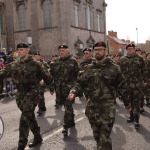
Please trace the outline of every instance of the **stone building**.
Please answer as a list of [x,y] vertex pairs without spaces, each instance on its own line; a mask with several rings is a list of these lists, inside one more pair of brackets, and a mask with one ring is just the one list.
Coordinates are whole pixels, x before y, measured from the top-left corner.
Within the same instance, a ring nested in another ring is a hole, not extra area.
[[105,13],[107,5],[104,0],[0,0],[0,17],[1,39],[1,47],[5,47],[9,50],[15,50],[16,45],[20,42],[28,42],[31,46],[31,50],[39,50],[44,58],[48,60],[51,55],[58,53],[58,46],[65,43],[69,46],[73,55],[82,55],[82,49],[86,47],[92,47],[95,42],[101,40],[105,40],[106,32],[106,13]]

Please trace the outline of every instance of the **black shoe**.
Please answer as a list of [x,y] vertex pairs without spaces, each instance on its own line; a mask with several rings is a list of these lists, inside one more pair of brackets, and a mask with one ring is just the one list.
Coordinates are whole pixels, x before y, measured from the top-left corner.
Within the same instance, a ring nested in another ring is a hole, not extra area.
[[127,123],[130,123],[134,121],[134,118],[129,117],[127,120]]
[[140,108],[140,113],[142,113],[146,111],[142,108]]
[[25,148],[25,146],[18,146],[17,150],[24,150]]
[[134,125],[135,129],[139,129],[140,125],[139,123],[135,122]]
[[28,145],[29,147],[33,147],[37,145],[42,143],[43,140],[42,137],[37,138],[39,139],[34,138],[34,140],[30,143]]
[[68,128],[70,128],[75,126],[75,123],[74,122],[70,123],[68,126],[67,124]]
[[58,109],[59,107],[59,105],[57,104],[55,104],[55,108]]
[[67,137],[68,135],[68,129],[66,128],[65,127],[62,131],[62,132],[64,135],[64,137]]

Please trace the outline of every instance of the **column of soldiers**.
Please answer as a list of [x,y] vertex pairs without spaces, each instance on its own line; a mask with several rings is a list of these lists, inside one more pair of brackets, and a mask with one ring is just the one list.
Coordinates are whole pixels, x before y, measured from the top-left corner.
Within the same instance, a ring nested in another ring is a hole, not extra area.
[[[77,96],[84,92],[87,104],[85,114],[87,117],[91,126],[95,140],[97,144],[97,150],[112,150],[112,144],[110,136],[115,120],[116,105],[115,100],[118,95],[124,103],[126,109],[130,116],[127,122],[134,122],[136,130],[140,126],[139,123],[141,100],[143,85],[145,89],[150,89],[150,71],[145,68],[150,66],[150,57],[147,53],[146,60],[146,64],[143,58],[135,53],[135,44],[130,44],[126,46],[127,55],[119,60],[118,65],[108,57],[106,57],[106,53],[107,47],[105,42],[99,41],[93,47],[93,59],[91,49],[87,48],[83,49],[84,59],[79,65],[76,60],[72,57],[70,49],[67,45],[60,45],[58,48],[59,57],[51,61],[50,66],[50,70],[41,58],[39,52],[35,53],[33,57],[28,56],[29,48],[27,44],[21,43],[17,45],[18,55],[20,57],[20,61],[6,66],[1,76],[11,77],[16,85],[18,91],[16,99],[17,106],[21,110],[21,114],[19,132],[18,150],[24,150],[27,144],[29,129],[31,130],[34,136],[33,142],[29,143],[29,147],[33,147],[43,142],[40,133],[40,128],[37,123],[34,112],[36,106],[38,105],[40,112],[46,111],[44,99],[44,92],[45,86],[49,89],[51,94],[56,93],[56,102],[55,107],[58,108],[62,105],[65,107],[63,123],[63,129],[62,133],[66,136],[68,135],[68,129],[75,126],[74,113],[72,106]],[[147,90],[147,104],[149,104],[149,90]]]

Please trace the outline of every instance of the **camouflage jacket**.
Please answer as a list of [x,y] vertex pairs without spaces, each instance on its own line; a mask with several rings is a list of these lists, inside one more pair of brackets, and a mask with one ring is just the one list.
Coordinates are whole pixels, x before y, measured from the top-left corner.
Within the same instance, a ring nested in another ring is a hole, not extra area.
[[50,72],[52,76],[54,79],[55,85],[60,87],[60,91],[61,90],[63,95],[65,95],[69,93],[69,91],[76,80],[77,79],[77,75],[79,71],[79,68],[77,63],[75,59],[74,59],[69,55],[68,57],[62,58],[57,59],[54,63],[53,61],[53,65],[51,65],[50,70]]
[[32,88],[38,89],[39,83],[42,79],[46,82],[47,86],[50,88],[53,81],[53,79],[47,69],[44,67],[39,63],[33,60],[32,57],[29,56],[25,61],[19,61],[15,63],[11,63],[7,65],[6,66],[2,74],[0,74],[4,76],[5,77],[11,77],[14,83],[16,84],[18,91],[33,89]]
[[129,88],[130,87],[131,89],[136,88],[141,88],[143,87],[142,82],[147,80],[148,76],[148,74],[144,59],[140,56],[135,53],[136,54],[134,54],[127,56],[126,56],[120,60],[119,65],[124,76],[127,82]]
[[126,107],[129,107],[130,105],[128,99],[126,99],[127,95],[127,88],[125,80],[121,73],[120,68],[119,66],[115,64],[108,58],[103,62],[99,63],[94,63],[88,66],[88,67],[84,72],[77,80],[77,81],[71,91],[73,91],[76,95],[82,90],[87,90],[89,94],[89,100],[93,103],[98,103],[103,106],[103,102],[106,103],[108,102],[114,104],[114,101],[116,97],[116,92],[118,89],[118,92],[121,96],[124,101]]
[[92,63],[93,59],[90,59],[82,61],[79,65],[80,70],[84,70],[88,65]]

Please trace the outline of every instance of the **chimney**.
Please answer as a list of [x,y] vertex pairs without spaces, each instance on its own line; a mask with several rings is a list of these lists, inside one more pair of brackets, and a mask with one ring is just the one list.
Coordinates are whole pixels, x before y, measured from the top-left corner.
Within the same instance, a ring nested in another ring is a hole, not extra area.
[[113,31],[108,31],[108,35],[112,37],[116,37],[117,39],[117,32],[115,32],[112,30]]

